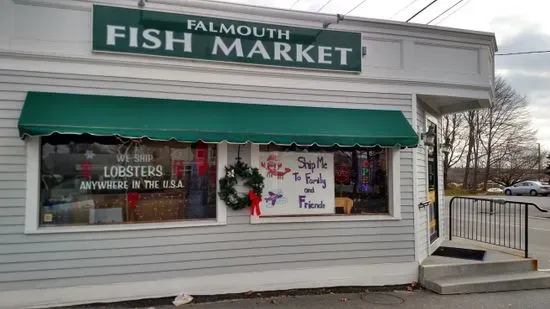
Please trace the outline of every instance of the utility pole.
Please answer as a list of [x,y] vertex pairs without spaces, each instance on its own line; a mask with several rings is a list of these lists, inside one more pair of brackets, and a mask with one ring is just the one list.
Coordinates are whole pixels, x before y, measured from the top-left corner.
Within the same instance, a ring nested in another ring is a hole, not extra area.
[[538,179],[540,182],[541,178],[541,174],[542,170],[541,166],[542,162],[541,153],[541,147],[540,143],[536,143],[538,144]]

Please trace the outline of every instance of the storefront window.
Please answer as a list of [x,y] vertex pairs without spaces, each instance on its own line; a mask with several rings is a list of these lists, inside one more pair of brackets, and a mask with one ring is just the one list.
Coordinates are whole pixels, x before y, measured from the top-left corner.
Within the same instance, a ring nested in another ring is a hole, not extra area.
[[133,140],[116,137],[101,137],[86,135],[55,135],[41,138],[40,195],[40,226],[49,226],[115,224],[124,224],[191,220],[216,218],[216,145],[200,143],[182,143],[174,141],[154,141],[146,139]]
[[260,146],[260,169],[266,176],[266,189],[264,193],[265,199],[263,207],[265,215],[325,215],[329,214],[344,215],[389,214],[389,182],[388,178],[389,150],[377,147],[373,148],[316,147],[280,146],[271,144]]

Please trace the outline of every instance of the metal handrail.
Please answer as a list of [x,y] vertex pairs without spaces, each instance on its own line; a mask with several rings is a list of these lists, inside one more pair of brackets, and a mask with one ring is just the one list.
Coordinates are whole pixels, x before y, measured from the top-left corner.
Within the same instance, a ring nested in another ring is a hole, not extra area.
[[[449,240],[452,240],[453,232],[453,213],[453,206],[457,200],[461,201],[458,213],[458,219],[461,223],[459,237],[514,249],[523,250],[527,259],[528,256],[528,236],[529,238],[528,224],[529,208],[532,207],[541,212],[547,213],[548,211],[533,203],[509,201],[505,199],[492,198],[494,199],[456,196],[450,200],[449,209]],[[522,208],[525,215],[524,220],[524,247],[521,246],[521,222]],[[504,218],[499,217],[498,221],[498,233],[497,232],[497,222],[496,217],[487,219],[487,213],[491,216],[497,214],[497,210],[503,210]],[[512,205],[514,213],[514,235],[514,245],[511,244],[512,228],[511,229]],[[519,229],[516,228],[517,210],[516,206],[520,206],[519,211]],[[479,216],[478,210],[480,209],[485,211],[481,217],[481,221],[478,222]],[[516,237],[518,229],[519,231],[519,247],[517,244]],[[474,219],[474,215],[475,219],[474,223],[470,223],[470,219]],[[508,235],[506,234],[507,230],[506,224],[508,221]],[[508,246],[506,243],[506,236],[508,236]],[[501,236],[505,236],[502,244]],[[502,230],[501,223],[503,223],[504,230]],[[466,232],[462,228],[466,225]],[[498,242],[494,240],[498,236]],[[494,226],[494,231],[490,230]],[[473,209],[476,213],[472,213]]]

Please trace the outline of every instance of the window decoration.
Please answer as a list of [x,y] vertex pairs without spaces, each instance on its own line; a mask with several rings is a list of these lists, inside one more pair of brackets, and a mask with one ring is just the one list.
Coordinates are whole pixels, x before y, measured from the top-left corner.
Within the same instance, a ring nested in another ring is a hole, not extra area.
[[113,136],[105,137],[86,135],[56,134],[41,138],[41,159],[40,226],[115,224],[125,224],[205,219],[216,219],[216,145],[201,143],[182,143],[174,141],[154,141],[147,139],[127,139]]
[[305,152],[260,152],[260,172],[266,177],[265,186],[267,193],[263,201],[263,212],[267,215],[309,215],[334,214],[335,210],[334,195],[334,166],[332,153]]
[[[237,210],[250,206],[251,208],[251,215],[260,215],[259,202],[261,198],[264,187],[264,178],[259,172],[258,168],[252,168],[238,158],[237,159],[237,163],[225,167],[225,176],[219,180],[220,189],[219,196],[230,209]],[[249,188],[248,195],[240,196],[235,187],[240,180],[244,181],[244,185]]]
[[388,177],[390,152],[386,149],[378,147],[343,147],[299,146],[295,145],[285,146],[271,144],[260,146],[260,171],[266,178],[265,194],[262,198],[261,209],[265,216],[341,215],[354,215],[389,214],[389,181]]

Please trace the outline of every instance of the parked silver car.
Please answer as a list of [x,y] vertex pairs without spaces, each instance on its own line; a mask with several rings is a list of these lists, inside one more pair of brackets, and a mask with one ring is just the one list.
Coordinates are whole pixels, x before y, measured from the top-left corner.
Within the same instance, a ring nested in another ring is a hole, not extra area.
[[529,195],[533,196],[542,195],[546,196],[546,195],[550,194],[550,185],[545,185],[538,181],[523,181],[512,186],[504,188],[504,193],[507,195]]

